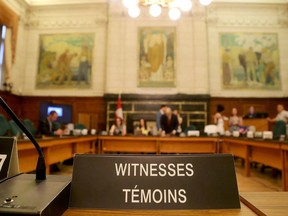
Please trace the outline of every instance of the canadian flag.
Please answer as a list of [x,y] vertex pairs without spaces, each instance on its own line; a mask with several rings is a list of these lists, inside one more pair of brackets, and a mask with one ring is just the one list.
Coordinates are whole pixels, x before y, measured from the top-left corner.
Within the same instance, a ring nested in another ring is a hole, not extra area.
[[121,95],[119,93],[118,99],[116,112],[115,115],[116,113],[116,118],[121,118],[119,119],[123,120],[123,112],[121,99]]

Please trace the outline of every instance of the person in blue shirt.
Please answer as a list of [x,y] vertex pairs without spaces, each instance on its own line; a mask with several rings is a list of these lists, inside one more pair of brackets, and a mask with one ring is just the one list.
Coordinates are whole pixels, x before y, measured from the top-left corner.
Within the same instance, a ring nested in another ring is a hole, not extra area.
[[167,106],[163,104],[164,105],[161,105],[159,110],[156,115],[156,125],[158,132],[161,128],[161,116],[164,114],[167,107]]

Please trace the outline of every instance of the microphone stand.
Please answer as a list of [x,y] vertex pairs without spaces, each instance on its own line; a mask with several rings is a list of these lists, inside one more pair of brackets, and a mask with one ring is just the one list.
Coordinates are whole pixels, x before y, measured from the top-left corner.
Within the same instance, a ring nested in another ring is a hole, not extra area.
[[45,180],[46,178],[46,167],[45,160],[42,149],[41,148],[38,143],[33,136],[29,131],[22,123],[14,113],[11,109],[2,98],[0,95],[0,104],[3,108],[8,114],[15,122],[17,125],[26,135],[34,145],[38,153],[38,160],[36,168],[36,180]]

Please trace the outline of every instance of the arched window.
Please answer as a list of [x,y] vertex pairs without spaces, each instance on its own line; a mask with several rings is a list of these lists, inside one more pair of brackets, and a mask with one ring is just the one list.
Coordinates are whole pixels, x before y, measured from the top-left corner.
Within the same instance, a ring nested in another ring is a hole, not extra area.
[[[15,63],[14,62],[16,49],[16,44],[18,25],[19,18],[17,14],[7,5],[2,1],[0,0],[0,53],[0,59],[1,63],[0,68],[0,88],[1,90],[5,88],[7,91],[7,87],[3,86],[3,84],[6,80],[6,73],[9,72],[9,77],[11,77],[11,65],[9,65]],[[7,35],[6,26],[8,31],[9,28],[9,34],[11,38],[10,40],[9,38],[9,43],[11,46],[11,48],[8,48],[11,55],[11,62],[9,58],[9,64],[8,66],[6,60],[3,60],[3,57],[4,49],[8,49],[7,48],[7,40],[6,43],[6,48],[4,46],[4,37],[7,36]],[[5,71],[3,71],[4,69],[3,64],[5,67]],[[9,70],[7,70],[7,67],[9,67]]]
[[3,67],[4,63],[4,44],[6,32],[6,26],[4,25],[0,25],[0,37],[1,35],[0,42],[0,82],[1,86],[0,89],[4,88],[3,87],[2,85],[3,81],[3,76],[4,72],[3,74],[4,66]]

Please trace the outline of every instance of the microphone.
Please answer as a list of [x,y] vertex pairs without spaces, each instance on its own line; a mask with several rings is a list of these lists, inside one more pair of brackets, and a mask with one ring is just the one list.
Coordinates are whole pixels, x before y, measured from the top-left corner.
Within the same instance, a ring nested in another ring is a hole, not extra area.
[[34,145],[39,155],[38,158],[38,160],[36,168],[36,180],[45,180],[46,178],[46,168],[44,155],[42,150],[40,146],[33,136],[29,131],[22,123],[15,114],[12,110],[6,103],[0,95],[0,103],[2,107],[7,113],[15,122],[17,125],[26,135]]
[[34,215],[43,216],[60,216],[68,209],[71,183],[71,176],[59,175],[46,175],[46,168],[44,155],[40,146],[33,136],[21,122],[0,95],[0,104],[9,115],[15,122],[20,129],[24,132],[34,145],[39,155],[36,170],[36,181],[34,175],[22,173],[6,179],[0,182],[0,215],[23,215],[30,216]]

